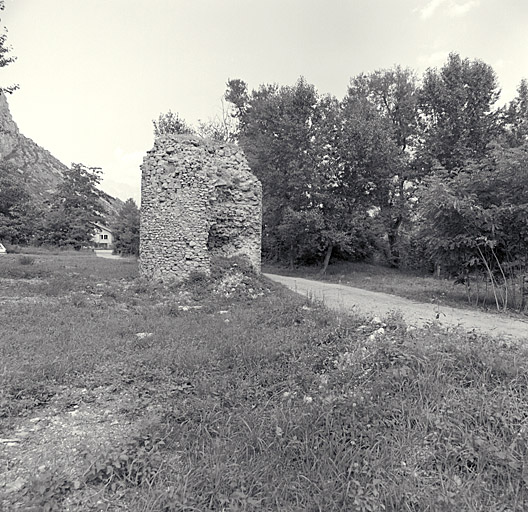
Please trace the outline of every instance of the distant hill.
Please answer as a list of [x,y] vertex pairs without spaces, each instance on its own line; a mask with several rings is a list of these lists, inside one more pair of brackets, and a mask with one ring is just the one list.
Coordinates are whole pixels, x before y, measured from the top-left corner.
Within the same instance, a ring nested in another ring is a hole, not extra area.
[[[63,180],[63,172],[69,168],[32,140],[20,133],[18,127],[12,118],[5,94],[0,93],[0,162],[7,163],[19,171],[23,178],[29,193],[34,200],[40,202],[47,202],[57,187]],[[103,202],[108,218],[111,219],[123,205],[122,201],[105,193]]]

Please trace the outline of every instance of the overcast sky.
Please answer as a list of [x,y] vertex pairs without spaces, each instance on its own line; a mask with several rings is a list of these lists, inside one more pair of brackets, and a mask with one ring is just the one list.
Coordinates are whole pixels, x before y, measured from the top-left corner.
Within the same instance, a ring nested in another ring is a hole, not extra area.
[[521,79],[528,78],[528,0],[6,0],[1,22],[8,28],[8,40],[18,61],[2,70],[2,86],[18,83],[21,88],[8,98],[13,116],[22,132],[69,166],[73,162],[104,168],[104,190],[119,197],[139,199],[141,159],[153,142],[152,120],[170,109],[192,124],[216,116],[221,110],[221,99],[228,78],[242,78],[252,89],[263,83],[293,84],[301,74],[321,92],[343,97],[351,76],[399,65],[413,68],[420,74],[428,67],[442,66],[451,50],[464,57],[481,59],[496,69],[503,92],[502,102],[512,98]]

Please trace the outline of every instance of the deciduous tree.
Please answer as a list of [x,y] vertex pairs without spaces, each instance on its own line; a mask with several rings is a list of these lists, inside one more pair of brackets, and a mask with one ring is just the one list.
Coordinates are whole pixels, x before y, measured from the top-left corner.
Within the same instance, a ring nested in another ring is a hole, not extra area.
[[395,149],[390,137],[389,125],[366,99],[352,96],[341,102],[330,96],[319,96],[314,86],[301,79],[292,87],[279,87],[275,85],[262,85],[257,91],[247,92],[247,86],[239,80],[231,81],[226,96],[233,104],[240,122],[239,140],[248,157],[251,167],[263,184],[264,247],[266,255],[284,259],[285,254],[291,266],[298,257],[308,262],[320,257],[325,271],[334,250],[352,257],[365,256],[371,249],[371,220],[368,211],[379,205],[379,199],[385,192],[390,164],[388,160]]
[[432,177],[421,198],[421,210],[423,215],[422,236],[427,242],[433,258],[453,274],[464,280],[469,287],[471,278],[484,278],[494,291],[497,308],[505,308],[512,303],[521,310],[525,306],[524,279],[528,266],[528,225],[526,221],[528,214],[528,144],[514,148],[503,148],[496,146],[485,161],[468,166],[454,175],[445,172]]
[[246,84],[240,80],[229,80],[225,99],[233,103],[240,126],[239,141],[248,159],[252,172],[262,181],[263,191],[263,248],[267,256],[280,257],[286,253],[291,263],[297,257],[298,248],[295,237],[290,237],[291,229],[281,228],[283,223],[290,225],[291,216],[287,212],[303,212],[311,203],[310,193],[313,169],[310,154],[313,120],[316,114],[318,98],[315,88],[301,77],[294,86],[261,85],[259,89],[248,94]]
[[439,165],[451,172],[461,169],[470,161],[478,161],[486,157],[491,149],[490,144],[498,134],[498,110],[494,108],[500,92],[496,75],[491,66],[479,60],[462,59],[457,53],[451,53],[446,64],[439,70],[435,68],[427,70],[424,76],[420,96],[420,109],[423,132],[423,144],[420,151],[421,166],[430,171]]
[[17,170],[4,162],[0,164],[0,240],[13,244],[27,244],[31,242],[38,236],[41,225],[43,208],[42,205],[32,200],[20,175]]
[[46,217],[44,226],[45,230],[42,236],[43,242],[61,246],[72,246],[77,249],[89,243],[95,231],[95,223],[103,221],[104,210],[101,200],[103,193],[97,187],[101,180],[101,169],[74,163],[70,169],[64,172],[64,179],[53,196],[50,209]]
[[510,147],[518,147],[528,142],[528,80],[522,79],[517,90],[517,95],[504,110],[503,119],[503,125],[505,132],[505,144]]
[[377,158],[379,168],[382,161],[385,169],[381,177],[378,172],[377,189],[373,206],[378,207],[377,217],[387,238],[386,253],[388,262],[396,267],[399,263],[399,255],[400,235],[404,221],[409,218],[410,204],[409,200],[417,175],[412,163],[418,140],[417,121],[417,80],[412,70],[397,67],[387,70],[380,70],[370,74],[362,74],[352,79],[344,103],[350,105],[365,103],[371,109],[369,127],[364,124],[365,129],[378,134]]
[[[0,67],[4,67],[15,61],[17,59],[11,53],[11,48],[7,42],[7,30],[5,26],[0,34]],[[18,85],[11,85],[13,86],[0,87],[0,93],[11,93],[15,90],[18,89]],[[0,11],[3,11],[5,7],[5,3],[4,0],[0,0]]]
[[114,252],[123,255],[139,255],[140,227],[140,212],[134,200],[130,198],[124,204],[120,210],[112,226],[112,231],[114,238]]

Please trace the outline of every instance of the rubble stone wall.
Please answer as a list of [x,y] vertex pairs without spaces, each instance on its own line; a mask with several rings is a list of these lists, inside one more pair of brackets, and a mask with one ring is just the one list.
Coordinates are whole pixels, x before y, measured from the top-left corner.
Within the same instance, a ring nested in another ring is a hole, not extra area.
[[256,271],[260,273],[261,245],[262,199],[261,184],[251,172],[241,149],[237,145],[201,139],[191,135],[172,135],[157,137],[153,149],[147,153],[142,165],[142,186],[140,248],[140,273],[146,278],[159,281],[182,280],[194,271],[210,273],[211,256],[242,256],[247,258]]

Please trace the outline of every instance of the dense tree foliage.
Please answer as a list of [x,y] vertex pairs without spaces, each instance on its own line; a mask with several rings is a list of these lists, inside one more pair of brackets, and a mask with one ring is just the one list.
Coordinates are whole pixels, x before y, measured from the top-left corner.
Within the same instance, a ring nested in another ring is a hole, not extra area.
[[95,231],[95,223],[103,221],[104,212],[101,200],[103,194],[97,187],[101,180],[101,170],[97,168],[84,166],[83,164],[72,164],[72,168],[64,173],[64,180],[59,186],[52,199],[50,209],[45,218],[43,230],[41,237],[41,242],[61,246],[69,246],[79,249],[83,246],[89,244]]
[[[240,128],[239,141],[248,157],[252,169],[262,182],[264,195],[264,254],[278,260],[286,254],[291,264],[298,258],[308,261],[323,257],[323,272],[334,250],[345,257],[364,258],[373,251],[375,226],[386,214],[388,205],[396,200],[394,177],[403,173],[401,165],[395,163],[402,160],[410,137],[400,120],[399,135],[388,112],[384,116],[370,94],[368,78],[362,76],[353,81],[346,97],[341,101],[329,96],[320,96],[312,85],[301,79],[292,87],[279,87],[275,85],[263,85],[256,91],[248,92],[246,84],[240,80],[230,80],[225,98],[234,104]],[[391,91],[397,102],[400,98]]]
[[140,212],[134,200],[130,198],[125,202],[111,226],[114,239],[114,253],[125,255],[139,255],[140,227]]
[[[383,251],[388,263],[394,265],[441,265],[445,272],[458,276],[476,272],[498,285],[524,272],[524,225],[522,221],[525,204],[521,192],[527,162],[524,156],[528,133],[528,84],[522,80],[516,98],[503,108],[498,108],[499,86],[493,69],[482,61],[464,59],[453,52],[443,67],[428,69],[420,81],[411,70],[397,67],[351,78],[346,96],[342,100],[322,95],[302,78],[293,86],[264,84],[251,91],[242,79],[229,80],[225,98],[232,106],[239,128],[238,139],[263,185],[264,195],[264,257],[294,262],[320,261],[325,269],[332,255],[350,258],[367,257],[375,250]],[[461,222],[462,213],[468,223]]]
[[424,143],[420,146],[422,160],[421,164],[430,170],[439,165],[451,172],[464,167],[468,162],[478,161],[487,156],[490,150],[490,144],[498,134],[497,111],[494,107],[500,93],[496,75],[490,66],[478,60],[471,61],[451,53],[447,62],[440,70],[430,69],[426,71],[420,93],[420,112],[423,129]]
[[423,141],[418,150],[418,163],[430,174],[422,185],[418,222],[420,226],[419,235],[432,261],[443,268],[447,274],[466,284],[469,299],[478,302],[482,286],[493,290],[497,308],[511,305],[523,309],[525,300],[524,279],[528,246],[528,233],[526,229],[528,164],[526,140],[527,102],[528,92],[525,79],[520,84],[517,97],[507,106],[501,109],[496,106],[499,93],[497,79],[491,67],[480,61],[470,61],[452,53],[442,70],[428,70],[424,77],[420,100],[420,112],[423,125]]
[[[13,62],[16,58],[11,53],[11,48],[7,42],[7,29],[3,28],[3,30],[0,34],[0,68],[8,65]],[[0,87],[0,93],[11,93],[18,88],[18,84],[5,87]],[[0,11],[3,11],[5,7],[5,3],[4,0],[0,0]]]
[[12,244],[26,244],[36,241],[41,228],[43,211],[43,205],[33,202],[27,190],[20,173],[14,168],[4,163],[0,164],[0,240]]
[[19,204],[26,201],[28,197],[28,194],[24,186],[22,179],[15,169],[4,162],[0,163],[0,215],[7,216],[11,216],[15,207]]
[[497,307],[505,308],[512,304],[522,310],[525,305],[525,288],[524,277],[528,269],[528,163],[528,143],[512,149],[496,147],[485,161],[465,168],[454,176],[436,174],[427,184],[422,197],[422,234],[432,256],[469,288],[468,292],[472,291],[477,293],[474,300],[478,301],[478,283],[485,282],[493,289]]
[[386,171],[383,186],[379,188],[377,208],[379,208],[378,219],[386,238],[385,253],[387,260],[390,264],[398,266],[400,257],[400,239],[410,215],[412,203],[408,200],[412,199],[416,181],[419,176],[416,166],[412,165],[414,154],[418,145],[418,114],[417,110],[418,94],[418,84],[414,73],[409,69],[397,67],[387,70],[382,70],[369,74],[362,74],[352,79],[348,90],[347,101],[363,99],[376,111],[379,124],[387,140],[380,151],[379,145],[377,150],[384,153]]

